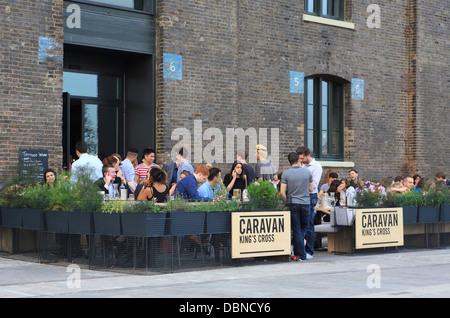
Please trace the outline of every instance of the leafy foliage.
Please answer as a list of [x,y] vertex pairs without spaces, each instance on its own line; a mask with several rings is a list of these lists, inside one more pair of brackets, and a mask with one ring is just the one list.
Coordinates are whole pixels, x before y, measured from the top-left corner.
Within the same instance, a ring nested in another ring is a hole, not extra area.
[[98,192],[98,186],[94,182],[90,180],[88,175],[84,174],[80,175],[78,182],[70,182],[69,174],[67,172],[51,186],[47,184],[42,185],[38,184],[33,184],[26,186],[12,185],[3,191],[1,195],[2,201],[9,206],[27,208],[37,208],[45,210],[60,211],[77,211],[82,212],[97,211],[100,209],[103,198]]
[[267,209],[275,209],[279,210],[283,209],[284,205],[281,199],[276,197],[277,191],[273,184],[268,181],[255,181],[247,187],[248,196],[250,200],[246,205],[246,209],[250,210]]

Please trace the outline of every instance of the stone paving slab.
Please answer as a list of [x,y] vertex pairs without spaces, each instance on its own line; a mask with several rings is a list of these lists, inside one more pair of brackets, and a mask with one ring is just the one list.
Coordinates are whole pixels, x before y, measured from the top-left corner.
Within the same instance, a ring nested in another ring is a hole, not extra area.
[[390,253],[355,255],[336,255],[318,251],[312,260],[302,263],[292,262],[266,263],[189,272],[155,275],[134,275],[112,272],[80,269],[79,286],[74,285],[74,272],[65,266],[40,264],[0,258],[0,298],[23,298],[27,297],[56,298],[310,298],[345,298],[349,297],[366,298],[450,297],[450,281],[447,277],[450,270],[450,251],[446,249],[413,251],[405,250],[395,253]]

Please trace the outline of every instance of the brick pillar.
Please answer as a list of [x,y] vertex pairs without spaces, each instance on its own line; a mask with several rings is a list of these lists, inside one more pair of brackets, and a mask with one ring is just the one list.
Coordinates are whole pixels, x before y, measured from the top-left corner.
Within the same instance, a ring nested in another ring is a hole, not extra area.
[[2,44],[0,48],[0,176],[0,184],[16,176],[18,172],[19,149],[46,149],[49,153],[49,166],[55,168],[62,168],[62,77],[63,55],[62,47],[63,41],[63,0],[29,1],[0,1],[0,30],[2,30]]

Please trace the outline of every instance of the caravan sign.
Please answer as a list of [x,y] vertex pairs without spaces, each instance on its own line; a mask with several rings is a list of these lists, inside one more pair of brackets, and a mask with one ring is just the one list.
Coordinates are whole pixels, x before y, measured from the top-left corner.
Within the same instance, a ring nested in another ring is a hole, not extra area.
[[289,255],[291,251],[291,236],[290,211],[272,211],[270,212],[232,212],[232,258],[240,258],[266,256]]

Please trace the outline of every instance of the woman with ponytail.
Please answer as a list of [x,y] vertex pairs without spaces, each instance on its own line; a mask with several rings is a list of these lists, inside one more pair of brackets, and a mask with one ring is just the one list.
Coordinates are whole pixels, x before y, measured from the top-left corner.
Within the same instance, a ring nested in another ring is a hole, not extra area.
[[157,167],[154,167],[149,170],[149,177],[144,181],[143,188],[140,192],[137,199],[140,200],[146,200],[144,199],[150,200],[154,199],[158,203],[162,203],[167,202],[170,188],[166,183],[166,173],[161,169]]

